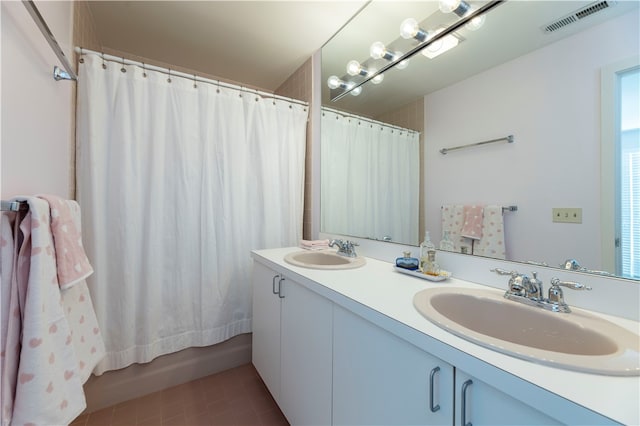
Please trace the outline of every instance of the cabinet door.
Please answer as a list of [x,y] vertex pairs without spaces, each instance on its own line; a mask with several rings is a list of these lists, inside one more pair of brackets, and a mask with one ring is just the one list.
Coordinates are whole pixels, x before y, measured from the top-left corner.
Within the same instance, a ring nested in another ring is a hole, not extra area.
[[405,341],[344,309],[334,305],[334,322],[333,423],[337,425],[352,424],[382,424],[386,425],[407,424],[423,424],[453,424],[453,367]]
[[[557,425],[562,423],[548,416],[541,411],[546,407],[534,407],[514,398],[490,385],[472,377],[460,369],[456,369],[456,387],[455,394],[456,402],[455,425],[459,426],[464,424],[476,426],[483,425]],[[527,401],[531,404],[535,404],[535,401]]]
[[282,285],[282,293],[281,342],[281,408],[290,423],[296,425],[331,425],[332,359],[332,314],[333,304],[327,299],[286,278]]
[[252,328],[253,332],[252,343],[252,362],[275,400],[280,404],[280,347],[281,343],[280,332],[280,310],[281,300],[278,294],[274,294],[273,287],[279,285],[280,275],[259,263],[254,262],[253,269],[253,311]]

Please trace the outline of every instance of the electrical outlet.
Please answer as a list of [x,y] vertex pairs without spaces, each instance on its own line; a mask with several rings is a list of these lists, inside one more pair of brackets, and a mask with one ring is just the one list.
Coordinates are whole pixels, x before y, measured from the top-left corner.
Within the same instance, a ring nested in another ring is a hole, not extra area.
[[553,222],[564,223],[582,223],[582,208],[552,208],[552,218]]

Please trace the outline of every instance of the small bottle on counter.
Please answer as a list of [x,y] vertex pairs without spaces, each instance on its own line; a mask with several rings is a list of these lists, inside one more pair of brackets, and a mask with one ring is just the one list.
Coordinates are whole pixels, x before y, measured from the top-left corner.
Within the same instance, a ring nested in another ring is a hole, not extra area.
[[440,274],[440,268],[438,263],[437,263],[435,258],[436,254],[436,250],[428,250],[427,260],[423,268],[423,273],[428,275],[437,276]]
[[425,231],[425,236],[423,241],[420,245],[420,268],[424,273],[424,266],[427,260],[428,256],[428,250],[435,250],[435,246],[430,239],[430,235],[429,231]]
[[445,230],[444,232],[443,230],[443,237],[439,245],[440,250],[447,251],[451,251],[451,252],[455,251],[454,243],[451,241],[450,236],[450,232],[449,230]]
[[404,256],[396,259],[396,266],[400,268],[411,270],[419,270],[419,259],[411,257],[411,252],[406,251],[402,253]]

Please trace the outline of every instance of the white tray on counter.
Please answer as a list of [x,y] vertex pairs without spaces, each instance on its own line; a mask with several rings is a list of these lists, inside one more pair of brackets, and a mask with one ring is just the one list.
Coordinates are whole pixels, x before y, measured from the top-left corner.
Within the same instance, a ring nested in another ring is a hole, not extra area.
[[408,275],[427,280],[436,282],[443,281],[447,279],[451,276],[451,273],[447,271],[440,271],[440,275],[436,276],[425,274],[418,270],[410,270],[394,266],[394,269],[398,272]]

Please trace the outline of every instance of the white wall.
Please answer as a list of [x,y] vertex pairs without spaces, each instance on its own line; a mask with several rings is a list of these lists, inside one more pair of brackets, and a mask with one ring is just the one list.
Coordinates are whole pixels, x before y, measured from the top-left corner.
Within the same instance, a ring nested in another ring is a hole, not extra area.
[[[0,184],[2,200],[17,195],[30,195],[38,193],[50,193],[65,197],[70,197],[70,169],[72,149],[74,117],[73,96],[75,83],[68,81],[57,82],[52,78],[53,65],[61,65],[45,39],[20,1],[1,1],[1,161]],[[37,1],[36,5],[65,53],[70,59],[72,34],[73,11],[72,2],[53,2]]]
[[[504,215],[507,252],[509,259],[545,261],[554,266],[572,256],[591,269],[599,269],[601,265],[600,208],[600,67],[639,53],[637,12],[620,17],[494,68],[425,97],[426,143],[425,155],[426,177],[426,224],[436,242],[441,237],[440,206],[448,203],[465,204],[475,203],[517,205],[519,210]],[[551,207],[581,207],[583,215],[583,224],[560,224],[551,222]],[[439,149],[499,138],[511,134],[516,138],[513,144],[494,144],[440,155]]]

